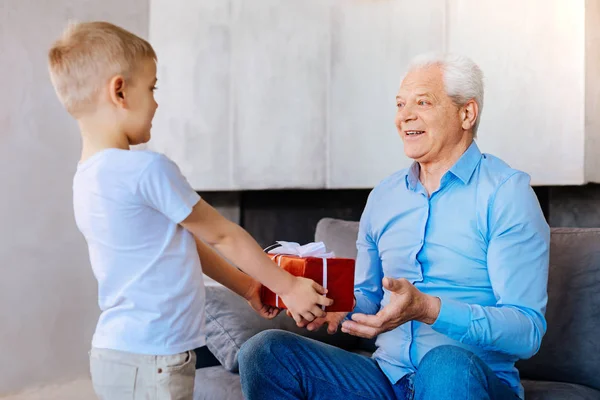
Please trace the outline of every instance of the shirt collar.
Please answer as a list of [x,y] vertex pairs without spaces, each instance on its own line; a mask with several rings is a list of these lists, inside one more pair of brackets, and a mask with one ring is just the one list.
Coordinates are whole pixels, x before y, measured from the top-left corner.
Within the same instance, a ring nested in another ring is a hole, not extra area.
[[[455,164],[451,167],[449,171],[458,178],[466,185],[469,181],[481,159],[482,155],[475,141],[473,141],[467,150],[463,154]],[[420,167],[417,162],[413,162],[413,163],[407,172],[406,179],[407,188],[414,191],[416,190],[419,179]]]
[[473,174],[481,159],[482,155],[474,140],[469,147],[452,167],[449,171],[453,174],[458,178],[465,184],[469,182],[471,177]]

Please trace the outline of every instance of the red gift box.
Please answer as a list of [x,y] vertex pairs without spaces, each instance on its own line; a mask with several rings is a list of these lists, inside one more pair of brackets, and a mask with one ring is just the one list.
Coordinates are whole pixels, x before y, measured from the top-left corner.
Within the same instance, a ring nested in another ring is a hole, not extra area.
[[[333,305],[324,308],[326,312],[348,312],[352,311],[354,304],[354,284],[355,260],[346,258],[336,258],[302,257],[291,255],[270,255],[275,262],[282,268],[295,276],[300,276],[311,279],[320,284],[328,289],[326,296],[334,301]],[[283,309],[287,309],[282,299],[269,289],[263,286],[261,290],[261,297],[263,304],[274,306]]]

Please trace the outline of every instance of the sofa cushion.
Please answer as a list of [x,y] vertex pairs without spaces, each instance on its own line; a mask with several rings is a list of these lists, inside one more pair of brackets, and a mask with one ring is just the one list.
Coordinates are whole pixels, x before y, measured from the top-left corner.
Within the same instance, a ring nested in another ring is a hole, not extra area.
[[575,384],[552,382],[537,381],[523,380],[522,383],[525,389],[525,396],[526,400],[596,400],[600,399],[600,391],[583,386]]
[[196,370],[195,380],[194,395],[193,400],[243,400],[239,375],[226,370],[221,366],[216,366],[212,367],[204,368]]
[[549,298],[546,316],[548,328],[538,353],[529,360],[520,361],[517,365],[523,377],[529,379],[577,383],[600,390],[600,375],[598,371],[600,364],[600,229],[590,229],[552,228],[548,293]]
[[330,218],[323,218],[318,222],[315,233],[315,241],[322,241],[326,246],[327,250],[335,252],[337,257],[349,258],[356,259],[357,251],[356,243],[358,234],[358,222],[352,221],[347,221]]
[[206,296],[206,325],[205,329],[206,335],[206,345],[227,371],[238,371],[237,355],[240,348],[249,338],[264,330],[271,329],[279,329],[289,331],[345,349],[352,349],[358,347],[358,338],[342,333],[340,329],[335,335],[329,335],[324,327],[314,333],[302,328],[297,327],[294,320],[282,313],[272,320],[266,320],[255,313],[246,301],[223,286],[208,286]]

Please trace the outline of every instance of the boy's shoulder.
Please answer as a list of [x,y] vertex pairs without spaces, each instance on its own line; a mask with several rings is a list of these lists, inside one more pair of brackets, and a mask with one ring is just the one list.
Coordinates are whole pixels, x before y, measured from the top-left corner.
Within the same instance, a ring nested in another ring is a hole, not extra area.
[[116,162],[126,164],[132,169],[134,169],[142,173],[150,168],[150,167],[159,169],[174,163],[164,154],[148,150],[131,150],[129,151],[123,151],[117,152],[117,158]]

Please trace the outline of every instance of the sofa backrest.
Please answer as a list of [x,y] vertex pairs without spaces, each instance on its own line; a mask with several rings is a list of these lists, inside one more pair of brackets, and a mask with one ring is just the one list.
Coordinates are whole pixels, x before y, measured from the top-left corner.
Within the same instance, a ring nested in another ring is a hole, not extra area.
[[[532,359],[519,361],[517,365],[523,378],[541,380],[558,381],[581,384],[600,390],[600,229],[582,228],[553,228],[551,237],[550,260],[548,291],[549,299],[546,315],[548,329],[538,353]],[[325,218],[318,223],[315,236],[315,241],[323,241],[329,250],[342,257],[356,257],[356,241],[358,230],[358,222]],[[365,346],[371,346],[372,342],[366,342]]]

